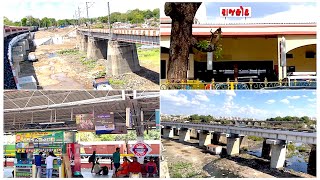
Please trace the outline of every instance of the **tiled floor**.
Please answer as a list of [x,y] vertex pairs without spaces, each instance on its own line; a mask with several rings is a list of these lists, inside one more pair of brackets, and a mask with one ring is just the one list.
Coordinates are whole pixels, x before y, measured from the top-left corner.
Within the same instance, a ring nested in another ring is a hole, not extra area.
[[[109,170],[109,174],[108,176],[98,175],[93,174],[89,171],[91,171],[91,169],[87,169],[85,168],[81,170],[83,172],[81,172],[84,178],[111,178],[113,173],[113,171],[111,170]],[[4,170],[4,178],[12,178],[12,174],[13,168],[11,167],[5,167]]]

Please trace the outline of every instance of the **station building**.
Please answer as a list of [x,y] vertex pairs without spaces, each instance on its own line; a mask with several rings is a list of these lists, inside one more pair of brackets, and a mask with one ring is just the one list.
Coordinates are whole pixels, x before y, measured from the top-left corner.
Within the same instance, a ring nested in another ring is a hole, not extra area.
[[[267,23],[263,22],[249,23],[237,23],[193,24],[193,36],[200,40],[210,40],[210,30],[214,31],[221,26],[222,32],[222,37],[221,41],[222,47],[222,57],[216,60],[204,53],[198,51],[194,48],[190,49],[188,68],[188,79],[193,80],[198,79],[206,82],[210,82],[214,78],[216,82],[225,82],[228,78],[232,81],[239,77],[250,76],[258,76],[261,82],[266,78],[270,81],[277,81],[286,77],[287,73],[292,72],[316,72],[316,22],[280,23]],[[171,28],[171,20],[169,17],[161,18],[161,76],[162,82],[165,81],[168,64],[170,44]],[[281,67],[281,47],[280,42],[285,40],[286,66]],[[212,62],[212,69],[207,67],[208,61]],[[213,59],[207,60],[209,56]]]

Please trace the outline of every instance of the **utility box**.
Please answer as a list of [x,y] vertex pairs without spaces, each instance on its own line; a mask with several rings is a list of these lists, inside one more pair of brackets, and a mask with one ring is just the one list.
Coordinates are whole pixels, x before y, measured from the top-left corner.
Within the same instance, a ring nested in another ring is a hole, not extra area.
[[207,145],[206,146],[206,150],[211,153],[217,155],[221,154],[222,150],[222,146],[210,144],[209,144]]

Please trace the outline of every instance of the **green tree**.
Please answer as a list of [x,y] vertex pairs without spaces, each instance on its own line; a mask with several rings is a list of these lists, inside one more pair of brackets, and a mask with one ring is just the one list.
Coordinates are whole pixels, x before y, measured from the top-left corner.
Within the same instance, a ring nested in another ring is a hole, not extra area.
[[160,17],[160,10],[161,9],[157,8],[153,10],[153,17],[157,18],[158,20]]
[[26,18],[22,18],[21,21],[22,26],[27,26],[27,18],[25,17]]

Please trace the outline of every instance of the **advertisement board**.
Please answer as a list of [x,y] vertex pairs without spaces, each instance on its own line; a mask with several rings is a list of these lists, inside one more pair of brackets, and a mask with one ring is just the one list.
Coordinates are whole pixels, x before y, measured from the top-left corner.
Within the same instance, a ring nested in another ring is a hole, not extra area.
[[95,128],[96,134],[108,134],[115,130],[114,117],[114,113],[112,112],[109,113],[99,114],[95,116]]
[[76,117],[77,130],[80,131],[94,131],[95,129],[94,123],[94,119],[93,114],[77,114]]

